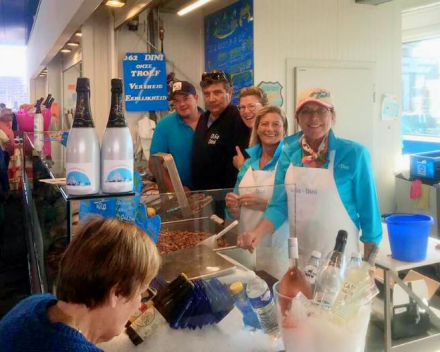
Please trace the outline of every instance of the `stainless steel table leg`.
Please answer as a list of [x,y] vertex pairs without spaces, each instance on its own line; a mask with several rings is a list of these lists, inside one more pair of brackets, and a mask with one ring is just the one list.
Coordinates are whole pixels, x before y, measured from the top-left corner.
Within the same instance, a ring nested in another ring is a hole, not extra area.
[[391,306],[390,280],[389,270],[384,269],[384,279],[385,289],[384,312],[384,344],[386,352],[391,351],[392,344],[391,333],[391,319],[392,315]]

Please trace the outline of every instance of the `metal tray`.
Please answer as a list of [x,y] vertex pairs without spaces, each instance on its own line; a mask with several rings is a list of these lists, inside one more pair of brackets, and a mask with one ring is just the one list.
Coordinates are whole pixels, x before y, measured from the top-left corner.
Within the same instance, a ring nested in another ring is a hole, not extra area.
[[183,249],[169,253],[163,257],[163,261],[162,266],[159,272],[159,276],[168,282],[170,282],[183,272],[187,275],[189,279],[209,278],[227,274],[236,270],[236,266],[219,255],[209,248],[203,245]]

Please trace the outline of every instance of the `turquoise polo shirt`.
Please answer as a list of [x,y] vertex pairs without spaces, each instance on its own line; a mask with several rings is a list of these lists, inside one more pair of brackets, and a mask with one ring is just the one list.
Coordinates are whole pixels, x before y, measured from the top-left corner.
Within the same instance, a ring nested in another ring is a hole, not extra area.
[[[336,137],[331,129],[329,135],[329,151],[335,151],[334,170],[334,176],[337,189],[343,204],[353,222],[362,233],[360,238],[362,242],[372,242],[379,244],[382,238],[381,214],[379,208],[375,183],[370,157],[367,148],[357,143]],[[275,185],[284,183],[287,170],[291,163],[297,167],[305,167],[302,163],[303,152],[298,140],[303,133],[301,132],[284,140],[289,144],[282,152],[278,164],[275,179]],[[288,217],[287,195],[284,187],[277,187],[268,208],[263,217],[271,221],[277,230]],[[328,168],[329,160],[322,167]]]
[[[159,120],[154,132],[150,150],[150,154],[163,153],[168,153],[173,156],[182,184],[187,187],[192,188],[191,169],[191,164],[194,134],[194,130],[188,125],[184,121],[175,111]],[[199,108],[199,111],[203,112],[204,111]]]

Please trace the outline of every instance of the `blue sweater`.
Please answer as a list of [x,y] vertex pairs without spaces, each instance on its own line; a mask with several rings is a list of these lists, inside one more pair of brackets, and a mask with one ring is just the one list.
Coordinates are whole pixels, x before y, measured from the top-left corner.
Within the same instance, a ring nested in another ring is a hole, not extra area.
[[57,303],[56,297],[49,294],[42,295],[34,295],[27,298],[22,301],[9,312],[0,322],[0,349],[2,352],[31,351],[66,351],[73,352],[88,351],[93,352],[102,350],[97,347],[86,339],[83,335],[72,328],[62,323],[54,323],[49,320],[47,312],[47,308]]

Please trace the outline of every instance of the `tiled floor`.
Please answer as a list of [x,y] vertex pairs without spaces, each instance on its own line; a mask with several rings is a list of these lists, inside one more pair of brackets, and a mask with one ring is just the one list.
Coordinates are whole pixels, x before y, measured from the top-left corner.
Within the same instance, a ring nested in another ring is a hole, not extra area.
[[27,252],[25,239],[22,197],[21,192],[17,193],[12,193],[6,202],[4,208],[5,210],[4,225],[0,227],[0,318],[4,315],[20,300],[30,294],[27,263]]

